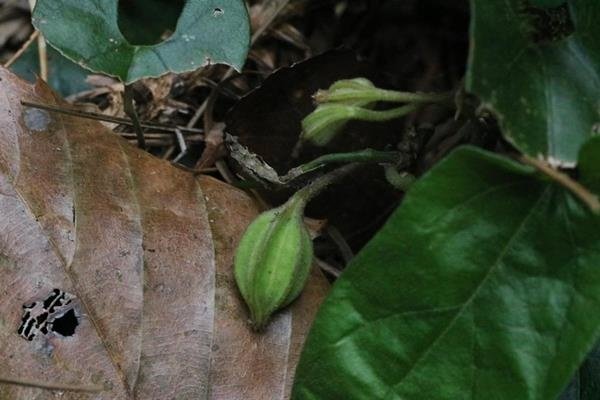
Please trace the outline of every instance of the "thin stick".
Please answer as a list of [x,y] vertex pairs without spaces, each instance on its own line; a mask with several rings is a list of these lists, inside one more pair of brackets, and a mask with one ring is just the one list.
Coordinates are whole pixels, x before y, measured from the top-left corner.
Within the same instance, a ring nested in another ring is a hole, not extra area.
[[[46,42],[42,35],[40,33],[37,37],[38,45],[38,49],[40,72],[40,78],[44,81],[48,82],[48,62]],[[36,0],[29,0],[30,8],[32,15],[36,4]]]
[[[21,101],[21,104],[25,106],[68,115],[114,123],[130,126],[133,126],[133,121],[127,118],[115,117],[97,113],[65,108],[43,104],[25,101]],[[181,126],[172,126],[154,123],[146,121],[140,121],[140,125],[142,128],[151,129],[162,132],[166,132],[175,133],[177,129],[184,133],[200,134],[204,132],[202,129],[193,128],[189,128]]]
[[102,385],[82,385],[62,384],[45,382],[16,378],[0,377],[0,383],[7,384],[43,389],[55,391],[87,392],[92,393],[103,392],[101,391],[107,390]]
[[37,39],[38,43],[39,62],[40,66],[40,78],[46,82],[48,81],[48,62],[47,49],[46,42],[43,36],[40,34]]
[[33,32],[28,39],[21,47],[4,65],[5,68],[10,68],[22,55],[31,45],[38,37],[39,35],[39,31],[35,30]]
[[569,177],[569,176],[555,169],[545,162],[540,160],[535,159],[525,155],[521,155],[519,158],[522,162],[533,167],[573,193],[581,201],[588,206],[590,210],[596,214],[600,214],[600,201],[596,195],[592,193],[582,185]]
[[344,260],[347,265],[353,258],[354,254],[351,248],[339,230],[334,226],[331,225],[327,227],[327,233],[331,239],[339,249],[340,254]]
[[133,89],[131,85],[126,84],[124,88],[123,97],[124,107],[124,111],[131,119],[133,123],[133,126],[137,136],[137,141],[139,149],[145,149],[146,147],[145,139],[144,135],[138,116],[137,112],[135,108],[134,101]]
[[341,274],[341,270],[338,269],[334,267],[322,260],[316,257],[314,259],[319,268],[325,272],[330,274],[331,275],[335,278],[339,278]]
[[252,36],[251,43],[254,44],[273,22],[288,4],[290,0],[282,0],[274,11],[265,22],[262,26],[260,26]]

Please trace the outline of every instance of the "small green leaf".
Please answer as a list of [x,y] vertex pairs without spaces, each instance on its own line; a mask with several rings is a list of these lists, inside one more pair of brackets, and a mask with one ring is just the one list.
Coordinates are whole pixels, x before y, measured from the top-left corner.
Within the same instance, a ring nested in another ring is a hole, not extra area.
[[541,155],[554,164],[574,166],[581,145],[597,131],[600,118],[600,25],[600,2],[591,0],[543,1],[508,0],[504,1],[472,0],[471,52],[466,83],[469,90],[480,96],[485,105],[494,111],[500,121],[504,134],[523,152],[533,157]]
[[126,83],[130,83],[144,77],[156,77],[168,72],[178,73],[193,70],[210,63],[221,63],[230,65],[239,70],[244,64],[249,44],[249,23],[245,3],[241,0],[187,0],[173,35],[165,41],[155,45],[133,45],[128,43],[119,29],[117,18],[117,0],[38,0],[32,19],[33,23],[44,35],[47,41],[67,57],[93,71],[101,72],[118,77]]
[[314,323],[299,364],[294,390],[294,399],[544,399],[556,399],[595,342],[600,332],[600,267],[600,220],[566,190],[538,177],[534,171],[506,159],[476,149],[464,148],[456,151],[410,189],[404,201],[385,226],[354,260],[335,285]]
[[[90,73],[78,65],[63,56],[51,47],[49,47],[47,52],[48,74],[48,84],[56,91],[65,97],[91,88],[86,79]],[[9,69],[22,78],[34,83],[39,73],[39,59],[37,43],[33,43]]]

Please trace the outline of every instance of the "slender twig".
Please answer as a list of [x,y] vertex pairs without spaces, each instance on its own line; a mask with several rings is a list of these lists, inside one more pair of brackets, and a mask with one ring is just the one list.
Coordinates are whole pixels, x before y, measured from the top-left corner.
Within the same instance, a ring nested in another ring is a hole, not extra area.
[[525,164],[532,166],[545,175],[570,191],[585,204],[589,207],[591,211],[597,214],[600,214],[600,201],[596,195],[591,192],[585,187],[567,175],[555,169],[545,162],[522,154],[519,158]]
[[254,44],[270,26],[281,12],[285,9],[285,7],[289,4],[290,0],[280,0],[280,2],[276,8],[266,21],[254,32],[251,39],[251,43]]
[[124,112],[130,117],[133,123],[133,127],[136,133],[137,137],[137,143],[139,148],[144,149],[146,148],[145,137],[138,116],[137,112],[135,108],[134,99],[133,87],[127,83],[124,88],[123,97]]
[[0,383],[7,384],[50,390],[57,391],[85,392],[94,393],[101,392],[107,390],[102,385],[83,385],[63,384],[47,382],[43,382],[25,379],[4,377],[0,377]]
[[347,265],[353,258],[354,254],[350,246],[339,230],[335,226],[329,225],[327,228],[327,233],[331,239],[339,249],[340,254],[344,260]]
[[[97,113],[74,109],[65,108],[38,103],[36,103],[25,101],[21,101],[21,104],[27,107],[31,107],[78,117],[97,120],[125,125],[129,126],[133,126],[133,121],[127,118],[115,117]],[[174,126],[155,123],[144,121],[140,121],[140,127],[148,129],[152,129],[157,131],[175,133],[177,129],[184,133],[200,134],[204,132],[202,129],[193,128],[189,128],[181,126]]]
[[46,42],[43,36],[41,34],[37,36],[38,48],[39,57],[40,71],[40,78],[47,83],[49,75],[47,48]]
[[4,65],[5,68],[10,68],[21,56],[31,45],[37,38],[39,35],[39,31],[35,30],[33,32],[28,39],[21,47]]
[[[39,60],[40,74],[40,78],[44,81],[48,82],[48,64],[47,49],[46,42],[42,34],[37,35],[38,49]],[[30,8],[32,15],[36,4],[36,0],[29,0]]]
[[341,275],[341,270],[338,269],[334,267],[322,260],[316,257],[315,256],[314,260],[321,270],[331,275],[335,278],[339,278]]
[[180,153],[173,159],[173,163],[176,163],[180,161],[187,153],[188,148],[187,147],[185,140],[180,130],[176,130],[176,136],[178,144],[180,149]]

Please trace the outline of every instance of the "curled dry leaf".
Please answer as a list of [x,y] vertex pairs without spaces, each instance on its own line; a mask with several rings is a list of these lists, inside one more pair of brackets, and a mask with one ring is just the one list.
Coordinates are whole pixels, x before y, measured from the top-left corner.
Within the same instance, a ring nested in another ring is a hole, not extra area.
[[[134,148],[96,122],[24,108],[19,101],[61,104],[43,82],[32,86],[0,68],[0,283],[0,377],[68,385],[101,385],[107,390],[93,394],[65,392],[62,398],[111,399],[258,399],[287,398],[298,354],[313,315],[328,287],[324,279],[316,273],[302,298],[273,322],[266,334],[253,334],[246,322],[247,315],[235,288],[231,267],[234,248],[245,227],[258,212],[252,201],[242,192],[208,178],[196,180],[193,176]],[[0,399],[54,398],[54,392],[13,385],[0,385]],[[70,309],[76,316],[73,334],[58,329],[59,321]],[[22,324],[36,335],[29,340],[16,332]],[[66,294],[61,300],[45,301],[55,288]],[[39,315],[48,319],[44,333]]]

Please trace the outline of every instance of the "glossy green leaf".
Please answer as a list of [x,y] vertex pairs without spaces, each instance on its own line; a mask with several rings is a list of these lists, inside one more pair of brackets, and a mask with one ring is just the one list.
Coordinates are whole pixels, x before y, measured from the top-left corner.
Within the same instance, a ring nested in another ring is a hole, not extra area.
[[[80,66],[64,57],[50,46],[47,51],[48,73],[48,84],[56,91],[64,97],[92,88],[85,80],[91,72],[84,69]],[[35,82],[39,73],[39,60],[37,43],[33,43],[11,67],[12,71],[22,78],[31,82]]]
[[479,150],[464,147],[453,153],[413,186],[401,206],[383,228],[355,259],[337,282],[315,321],[299,364],[294,391],[294,399],[530,399],[556,399],[600,334],[600,290],[600,220],[569,193],[523,166]]
[[249,45],[249,23],[245,3],[241,0],[187,0],[173,35],[165,41],[155,45],[133,45],[128,43],[119,29],[117,17],[117,0],[38,0],[32,19],[34,24],[44,35],[47,41],[67,57],[91,70],[119,77],[124,82],[129,83],[144,77],[156,77],[168,72],[183,72],[193,70],[210,63],[218,63],[227,64],[239,69],[243,66]]
[[520,150],[533,157],[543,156],[554,164],[574,166],[581,145],[597,130],[600,119],[600,26],[600,2],[593,0],[542,1],[508,0],[502,1],[472,0],[471,52],[466,82],[467,88],[481,98],[485,106],[494,111],[499,119],[504,133]]

